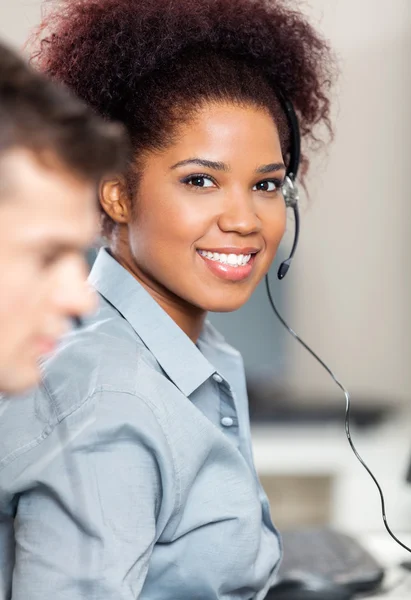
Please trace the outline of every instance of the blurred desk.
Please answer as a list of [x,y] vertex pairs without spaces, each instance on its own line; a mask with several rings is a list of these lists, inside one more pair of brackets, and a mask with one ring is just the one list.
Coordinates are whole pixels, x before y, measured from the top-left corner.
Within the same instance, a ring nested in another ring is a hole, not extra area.
[[[324,522],[354,535],[383,530],[379,495],[374,483],[352,453],[342,426],[333,424],[290,425],[260,424],[252,426],[252,435],[254,455],[257,472],[265,480],[272,479],[273,517],[276,522],[275,506],[288,510],[288,504],[294,502],[304,504],[304,496],[296,497],[282,491],[283,478],[313,478],[315,488],[317,479],[322,477],[329,481],[328,511]],[[399,418],[371,428],[352,428],[352,438],[360,454],[379,480],[385,494],[388,522],[394,531],[411,531],[411,485],[405,481],[411,447],[411,424],[409,418],[399,414]],[[285,525],[277,518],[280,528]]]
[[[377,599],[384,600],[410,600],[411,596],[411,573],[400,568],[399,565],[402,561],[411,560],[411,554],[402,548],[393,541],[387,533],[360,535],[358,539],[380,563],[386,570],[386,574],[381,591],[370,596],[359,596],[359,598]],[[399,539],[411,547],[411,535],[409,534],[398,535]]]

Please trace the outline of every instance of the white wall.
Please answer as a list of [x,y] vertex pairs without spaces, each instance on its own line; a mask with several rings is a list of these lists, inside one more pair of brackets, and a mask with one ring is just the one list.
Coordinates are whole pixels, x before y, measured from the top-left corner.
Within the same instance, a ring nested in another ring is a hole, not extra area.
[[[291,300],[288,316],[295,328],[332,366],[356,396],[376,397],[384,399],[399,398],[409,402],[411,389],[411,243],[411,191],[410,187],[411,153],[411,1],[402,0],[311,0],[309,11],[330,39],[340,58],[342,73],[339,88],[335,143],[330,149],[327,165],[311,172],[311,203],[304,213],[301,245],[289,281],[283,282],[290,287]],[[291,379],[297,389],[309,395],[328,393],[334,389],[330,380],[305,352],[290,339],[290,351],[293,358]]]
[[40,22],[41,14],[41,0],[0,0],[0,37],[3,41],[7,42],[18,49],[22,47],[26,41],[30,30]]
[[[283,283],[290,296],[286,313],[291,323],[335,369],[355,395],[409,400],[411,389],[411,276],[410,256],[411,204],[410,177],[411,161],[411,1],[406,0],[311,0],[301,3],[330,39],[340,58],[342,71],[337,101],[339,111],[334,145],[330,148],[328,162],[313,168],[311,176],[311,205],[304,211],[301,243],[297,258],[289,275]],[[40,0],[0,0],[0,37],[20,48],[31,29],[40,19]],[[291,366],[290,380],[297,390],[310,397],[335,392],[329,379],[305,352],[290,337],[288,346]]]

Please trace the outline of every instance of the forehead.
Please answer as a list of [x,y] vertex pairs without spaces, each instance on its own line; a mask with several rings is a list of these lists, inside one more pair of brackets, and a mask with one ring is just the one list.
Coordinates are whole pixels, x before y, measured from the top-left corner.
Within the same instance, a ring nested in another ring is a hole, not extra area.
[[87,236],[95,216],[96,206],[95,187],[92,183],[81,180],[57,164],[49,166],[42,165],[29,151],[15,149],[0,158],[0,228],[11,227],[9,235],[24,235],[28,240],[31,236],[50,235],[53,231],[55,235],[76,238]]
[[244,158],[248,155],[250,159],[262,160],[269,155],[270,159],[281,158],[281,149],[278,129],[269,110],[249,105],[239,105],[217,102],[219,103],[207,103],[198,109],[190,119],[179,127],[174,150],[195,151],[211,149],[215,152],[229,156],[234,160],[240,157]]

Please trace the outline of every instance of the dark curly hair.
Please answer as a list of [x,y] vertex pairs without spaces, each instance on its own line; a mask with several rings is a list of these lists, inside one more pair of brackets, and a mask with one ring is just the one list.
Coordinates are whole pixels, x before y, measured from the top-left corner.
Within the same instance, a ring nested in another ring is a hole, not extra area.
[[[164,148],[172,141],[177,125],[190,116],[195,109],[205,101],[223,100],[265,107],[271,111],[278,127],[284,155],[287,161],[287,125],[275,92],[279,91],[292,102],[299,117],[303,142],[320,142],[316,126],[323,124],[332,136],[329,94],[335,75],[334,61],[328,44],[289,1],[281,0],[49,0],[42,23],[34,35],[35,51],[32,56],[39,68],[55,79],[62,81],[105,118],[122,122],[130,134],[135,158],[134,173],[138,173],[138,159],[147,151]],[[304,172],[309,164],[304,158]],[[111,228],[106,219],[106,233]],[[137,180],[133,179],[131,191]]]

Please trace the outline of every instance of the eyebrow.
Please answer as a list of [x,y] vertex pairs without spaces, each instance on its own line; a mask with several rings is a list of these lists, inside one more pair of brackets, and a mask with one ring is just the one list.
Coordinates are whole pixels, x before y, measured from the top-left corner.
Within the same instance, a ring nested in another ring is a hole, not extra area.
[[[226,172],[230,172],[230,167],[226,163],[217,161],[211,161],[206,159],[196,158],[190,158],[178,162],[171,167],[172,170],[184,166],[192,164],[219,171]],[[279,162],[275,163],[272,163],[265,165],[260,166],[256,171],[256,173],[263,174],[269,173],[274,171],[285,170],[286,168],[283,162]]]
[[229,172],[230,170],[227,164],[217,161],[211,161],[206,159],[194,158],[188,158],[190,159],[183,160],[178,162],[171,167],[171,169],[175,169],[179,167],[185,166],[191,164],[195,164],[207,168],[220,171]]
[[42,251],[46,251],[50,254],[61,255],[75,251],[86,251],[87,247],[79,242],[63,242],[56,240],[50,241],[46,244],[41,241],[37,240],[31,243],[31,246],[36,249]]
[[264,174],[276,171],[282,170],[286,170],[285,164],[283,162],[279,162],[277,163],[272,163],[265,165],[260,166],[257,170],[256,172],[259,173]]

